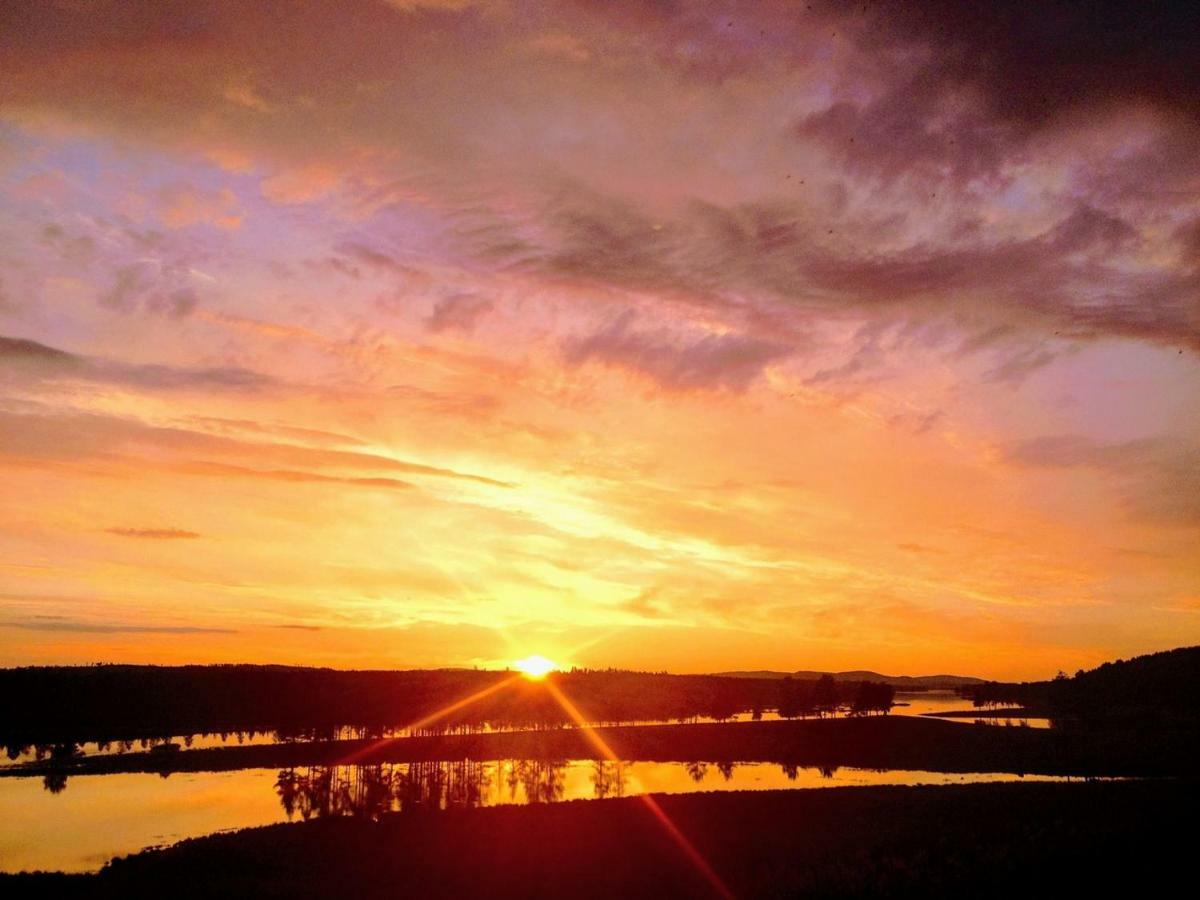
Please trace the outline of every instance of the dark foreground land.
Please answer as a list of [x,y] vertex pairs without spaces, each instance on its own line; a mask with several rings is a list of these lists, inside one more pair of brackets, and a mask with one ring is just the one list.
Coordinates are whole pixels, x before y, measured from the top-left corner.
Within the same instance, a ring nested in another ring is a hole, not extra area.
[[[1115,896],[1121,891],[1156,896],[1174,882],[1180,892],[1193,876],[1194,815],[1200,788],[1194,781],[1151,781],[867,788],[659,796],[656,800],[736,896],[864,897],[869,896],[972,897]],[[329,819],[215,835],[116,861],[93,876],[17,876],[0,879],[4,896],[363,898],[411,896],[566,897],[717,896],[639,797],[524,807],[503,807],[389,816],[376,823],[355,819]]]

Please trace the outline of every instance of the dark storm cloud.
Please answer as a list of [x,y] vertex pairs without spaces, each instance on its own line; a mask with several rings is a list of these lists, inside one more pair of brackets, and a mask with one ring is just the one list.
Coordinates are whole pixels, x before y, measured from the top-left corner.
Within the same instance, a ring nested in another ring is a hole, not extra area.
[[[877,5],[867,12],[860,39],[881,49],[898,39],[928,49],[923,71],[943,89],[971,89],[981,96],[991,119],[1032,130],[1102,108],[1135,103],[1149,103],[1196,123],[1200,116],[1200,7],[1191,2],[1074,2],[965,4],[947,0],[923,0],[914,3]],[[825,11],[837,11],[838,4],[826,3]]]

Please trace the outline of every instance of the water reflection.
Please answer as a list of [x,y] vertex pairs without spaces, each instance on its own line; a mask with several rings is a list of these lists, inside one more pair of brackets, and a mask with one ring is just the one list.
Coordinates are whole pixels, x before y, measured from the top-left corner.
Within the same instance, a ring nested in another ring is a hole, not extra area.
[[[80,775],[71,777],[11,777],[0,779],[0,870],[43,869],[70,871],[96,870],[113,856],[228,829],[337,816],[359,816],[374,820],[387,813],[623,797],[637,794],[895,784],[936,784],[1019,780],[1014,774],[959,774],[896,770],[870,770],[831,766],[816,768],[791,763],[717,762],[671,762],[505,759],[493,761],[437,761],[356,766],[321,766],[205,773]],[[1028,775],[1024,780],[1065,780]]]
[[[488,762],[467,760],[287,768],[279,771],[273,786],[288,821],[346,815],[377,819],[386,813],[515,804],[531,804],[627,796],[645,792],[682,793],[715,790],[743,790],[825,786],[836,784],[932,784],[1016,780],[1023,776],[1000,773],[957,774],[902,770],[844,768],[837,765],[803,766],[796,763],[749,763],[688,761],[675,763],[590,760],[506,760]],[[1026,780],[1058,780],[1051,777],[1028,776]]]
[[[376,820],[385,813],[419,809],[469,808],[500,803],[549,803],[564,799],[568,767],[580,767],[579,761],[509,760],[490,762],[459,760],[390,764],[289,768],[279,771],[274,787],[287,818],[304,820],[331,815],[352,815]],[[589,762],[591,795],[600,798],[624,795],[627,782],[623,763]]]

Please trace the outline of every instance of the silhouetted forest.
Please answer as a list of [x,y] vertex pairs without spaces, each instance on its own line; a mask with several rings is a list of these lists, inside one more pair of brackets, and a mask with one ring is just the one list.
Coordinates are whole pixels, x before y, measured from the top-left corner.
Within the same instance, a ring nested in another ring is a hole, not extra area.
[[1093,670],[1081,671],[1070,677],[1063,673],[1049,681],[1018,683],[989,682],[962,688],[961,693],[980,707],[1017,705],[1035,714],[1050,716],[1060,727],[1091,728],[1152,728],[1176,730],[1193,729],[1200,725],[1200,705],[1197,701],[1197,690],[1200,686],[1200,647],[1189,647],[1106,663]]
[[[165,741],[176,735],[270,731],[283,740],[328,740],[350,731],[359,738],[389,735],[468,697],[513,680],[513,673],[467,670],[357,671],[271,666],[190,666],[176,667],[101,665],[86,667],[36,667],[0,670],[0,740],[12,759],[28,750],[69,761],[81,741],[126,742],[128,750],[138,738]],[[724,721],[743,713],[756,718],[774,709],[788,718],[829,715],[837,711],[858,715],[889,712],[895,692],[885,685],[838,683],[827,677],[814,681],[778,680],[605,671],[577,670],[551,675],[592,723]],[[518,680],[413,731],[418,734],[441,734],[482,730],[559,728],[570,724],[562,708],[539,683]]]

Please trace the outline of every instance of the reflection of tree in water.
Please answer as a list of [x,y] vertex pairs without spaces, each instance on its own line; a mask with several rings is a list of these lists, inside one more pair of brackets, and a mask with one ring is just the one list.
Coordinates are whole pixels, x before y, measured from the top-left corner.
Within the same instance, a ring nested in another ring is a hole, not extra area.
[[598,760],[593,762],[593,770],[591,778],[594,788],[596,798],[601,799],[611,796],[616,797],[623,797],[627,783],[627,777],[624,770],[624,763],[619,761]]
[[[80,757],[82,752],[76,743],[62,743],[48,748],[42,747],[37,748],[38,759],[47,758],[51,764],[66,766]],[[43,788],[53,794],[58,794],[65,790],[69,774],[65,771],[54,771],[45,775],[43,779]]]
[[701,782],[706,776],[708,767],[707,763],[695,761],[685,763],[685,768],[690,778],[697,784]]
[[[791,762],[781,764],[782,771],[789,781],[795,781],[799,774],[801,768],[797,763]],[[817,770],[821,777],[825,779],[832,779],[840,768],[838,765],[827,765],[817,766]]]
[[486,763],[468,760],[419,762],[396,767],[393,794],[396,800],[396,809],[465,807],[481,806],[485,803],[487,789],[493,780]]
[[548,761],[544,760],[504,760],[496,763],[498,780],[507,788],[506,797],[509,802],[519,803],[522,799],[528,803],[554,802],[562,799],[565,791],[565,777],[568,764],[565,760]]
[[735,767],[734,763],[726,761],[717,763],[717,768],[725,781],[729,781],[732,777]]
[[333,815],[352,815],[375,819],[388,812],[417,808],[473,807],[484,804],[491,777],[484,763],[466,760],[359,766],[322,766],[280,770],[275,787],[288,819],[298,815],[302,820]]
[[524,789],[526,801],[530,803],[555,802],[562,799],[565,788],[565,773],[568,764],[564,761],[522,760],[515,763],[521,785]]

